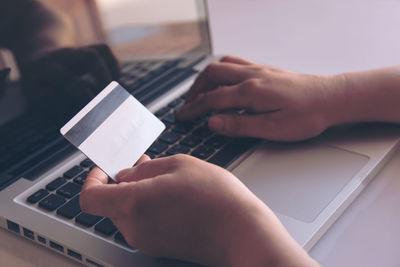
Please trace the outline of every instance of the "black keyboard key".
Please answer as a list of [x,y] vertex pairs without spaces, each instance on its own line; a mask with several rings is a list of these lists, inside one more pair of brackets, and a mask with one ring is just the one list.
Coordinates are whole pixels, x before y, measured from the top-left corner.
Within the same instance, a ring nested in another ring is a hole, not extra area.
[[155,154],[159,154],[161,153],[168,148],[168,145],[167,144],[156,141],[156,142],[152,144],[148,150],[150,152]]
[[[208,119],[208,117],[206,116],[202,116],[191,120],[191,122],[192,122],[197,125],[201,125],[201,124],[206,122]],[[206,126],[209,124],[205,125]]]
[[152,74],[158,74],[162,68],[161,68],[163,65],[165,63],[160,61],[156,60],[158,61],[149,62],[148,66],[147,67],[148,70],[151,71]]
[[52,191],[56,190],[58,188],[62,185],[66,183],[68,181],[64,178],[62,177],[58,177],[60,178],[57,178],[53,181],[46,185],[46,189]]
[[50,194],[49,196],[39,202],[39,207],[43,208],[49,211],[53,211],[65,203],[67,201],[62,197],[54,194]]
[[86,168],[91,168],[94,164],[90,159],[87,159],[83,160],[80,164],[81,167]]
[[162,108],[154,114],[158,117],[164,116],[163,115],[170,111],[170,108],[166,107],[164,107]]
[[57,214],[66,218],[71,219],[75,217],[79,214],[81,213],[81,211],[79,203],[79,196],[76,196],[60,208],[57,210]]
[[220,148],[224,145],[228,143],[228,142],[232,140],[232,138],[220,135],[217,135],[210,138],[210,139],[205,142],[205,145],[216,148]]
[[73,197],[81,191],[81,186],[77,184],[73,183],[67,183],[56,191],[56,193],[66,198],[71,198]]
[[148,83],[150,81],[154,79],[154,76],[151,74],[146,74],[146,75],[138,79],[138,81],[142,84]]
[[185,100],[187,96],[188,93],[185,93],[183,94],[179,97],[183,100]]
[[88,173],[89,172],[84,172],[82,173],[73,179],[74,182],[80,185],[83,185],[87,177]]
[[196,129],[193,133],[193,134],[204,138],[207,137],[208,137],[214,133],[209,129],[207,125],[203,125],[205,126],[202,126]]
[[105,218],[95,226],[95,230],[103,234],[108,236],[111,235],[117,231],[117,229],[116,227],[109,218]]
[[203,146],[201,146],[194,150],[191,154],[193,156],[201,159],[205,159],[211,156],[215,151],[215,149],[214,148],[202,145]]
[[144,153],[152,159],[156,158],[156,155],[152,153],[148,152]]
[[153,84],[151,84],[152,88],[151,90],[147,91],[145,95],[143,95],[144,90],[143,92],[142,90],[142,95],[138,94],[138,98],[140,99],[142,103],[147,104],[154,99],[154,97],[158,96],[168,91],[169,89],[185,80],[197,72],[191,68],[186,68],[188,69],[178,69],[177,72],[172,72],[164,73],[164,75],[169,78],[168,79],[167,81],[160,79],[157,83]]
[[179,98],[178,98],[174,100],[168,104],[168,107],[173,108],[177,106],[182,103],[183,103],[183,100]]
[[166,152],[166,153],[170,155],[181,154],[187,154],[190,150],[191,149],[183,145],[177,144],[175,145],[170,149]]
[[76,217],[75,221],[78,223],[87,227],[91,227],[101,220],[104,217],[98,216],[97,216],[85,213],[82,213]]
[[180,141],[180,144],[193,148],[200,144],[202,141],[202,139],[200,137],[192,135],[189,135]]
[[175,66],[180,62],[181,62],[181,59],[176,59],[172,60],[169,60],[164,63],[162,67],[163,69],[167,69]]
[[68,179],[70,179],[74,177],[83,171],[83,168],[79,166],[75,166],[71,168],[71,169],[64,173],[64,177]]
[[188,122],[178,122],[173,126],[172,131],[177,133],[186,134],[190,132],[194,127],[194,125],[192,123]]
[[172,144],[178,141],[181,137],[181,135],[173,132],[167,132],[163,134],[162,134],[160,138],[158,139],[168,144]]
[[126,87],[127,91],[131,93],[132,94],[136,92],[134,91],[137,91],[143,84],[143,83],[140,79],[139,77],[138,79],[137,79],[132,83],[127,85]]
[[162,121],[165,123],[170,124],[174,124],[176,120],[174,115],[173,113],[169,113],[163,117]]
[[34,204],[36,203],[43,198],[49,194],[49,192],[48,191],[44,189],[41,189],[39,190],[27,198],[27,201],[32,204]]
[[235,139],[219,151],[208,160],[208,162],[218,165],[221,167],[225,168],[228,166],[235,160],[254,145],[259,141],[257,139],[247,138],[237,138],[239,139]]
[[119,232],[117,232],[114,236],[115,241],[117,241],[119,243],[128,247],[130,247],[130,246],[126,241],[122,234]]

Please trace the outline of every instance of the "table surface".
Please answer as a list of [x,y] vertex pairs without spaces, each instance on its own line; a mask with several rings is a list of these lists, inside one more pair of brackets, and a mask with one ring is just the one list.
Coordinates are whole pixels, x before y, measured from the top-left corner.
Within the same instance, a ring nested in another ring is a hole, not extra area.
[[[395,48],[400,46],[400,36],[396,32],[400,27],[400,3],[395,1],[370,1],[361,7],[358,0],[343,0],[330,3],[326,1],[306,0],[295,3],[289,0],[273,1],[212,0],[209,3],[215,52],[223,54],[229,53],[249,58],[259,62],[303,72],[320,73],[333,73],[391,65],[400,62],[400,55]],[[310,254],[324,266],[400,266],[399,245],[400,206],[396,205],[400,202],[400,152],[397,152],[383,169],[311,250]],[[0,266],[81,266],[78,263],[16,235],[0,229]],[[316,18],[322,23],[315,23]]]

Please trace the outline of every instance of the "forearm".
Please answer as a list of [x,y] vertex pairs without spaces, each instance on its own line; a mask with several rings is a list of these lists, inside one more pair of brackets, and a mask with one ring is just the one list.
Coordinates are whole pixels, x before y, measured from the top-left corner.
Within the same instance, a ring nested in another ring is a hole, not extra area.
[[358,72],[340,74],[335,76],[335,80],[337,92],[334,95],[335,100],[328,113],[329,121],[330,126],[346,123],[359,122],[387,122],[400,123],[400,66],[394,66],[380,69]]

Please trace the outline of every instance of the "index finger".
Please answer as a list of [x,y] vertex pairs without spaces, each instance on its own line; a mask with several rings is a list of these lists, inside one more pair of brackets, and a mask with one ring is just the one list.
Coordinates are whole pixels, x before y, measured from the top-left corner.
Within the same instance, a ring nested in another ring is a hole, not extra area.
[[194,100],[200,93],[206,92],[214,89],[220,86],[234,85],[239,83],[249,78],[251,74],[249,69],[245,67],[247,66],[226,62],[213,62],[206,67],[199,75],[190,89],[187,96],[186,102],[190,102]]
[[94,215],[105,216],[111,218],[115,217],[115,208],[118,204],[117,202],[119,198],[118,196],[121,195],[122,186],[118,184],[108,184],[108,176],[103,171],[96,167],[89,173],[86,179],[81,192],[80,197],[80,206],[83,211]]

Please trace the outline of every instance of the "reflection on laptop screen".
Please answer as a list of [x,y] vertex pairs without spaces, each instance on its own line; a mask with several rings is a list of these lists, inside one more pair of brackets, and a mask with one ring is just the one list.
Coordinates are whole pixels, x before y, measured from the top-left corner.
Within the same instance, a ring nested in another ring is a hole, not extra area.
[[[112,80],[118,80],[128,91],[145,104],[166,92],[166,88],[148,84],[156,79],[155,75],[167,77],[174,75],[180,77],[173,82],[179,82],[194,71],[180,68],[179,64],[188,59],[210,54],[211,50],[206,19],[205,2],[201,0],[120,0],[74,1],[72,5],[65,2],[62,9],[50,0],[32,1],[35,5],[45,5],[52,20],[43,19],[43,14],[33,21],[23,21],[17,16],[7,18],[9,24],[26,25],[27,29],[12,27],[13,31],[0,32],[1,36],[7,35],[8,40],[17,40],[19,44],[28,44],[34,40],[39,48],[40,53],[30,47],[18,46],[0,40],[0,45],[13,53],[21,77],[10,82],[0,96],[0,188],[4,177],[18,176],[55,152],[54,146],[60,149],[60,141],[66,146],[58,131],[59,127],[64,124]],[[32,32],[32,28],[43,29],[51,28],[51,38],[41,33]],[[33,6],[19,7],[33,17],[36,15]],[[106,53],[108,45],[120,63],[113,62],[113,57]],[[62,22],[66,22],[68,30],[63,32]],[[48,22],[59,23],[53,28]],[[141,61],[131,66],[127,63]],[[114,69],[120,66],[120,74]],[[54,18],[62,17],[61,22]],[[94,46],[100,43],[104,46]]]
[[205,16],[203,1],[173,0],[166,1],[162,0],[118,0],[114,1],[102,0],[97,1],[101,16],[106,38],[116,54],[120,57],[155,56],[163,56],[168,55],[176,56],[195,49],[200,49],[204,50],[209,49],[208,44],[208,35],[205,28]]

